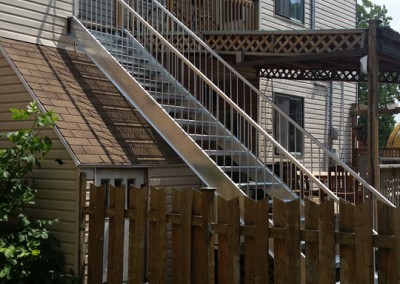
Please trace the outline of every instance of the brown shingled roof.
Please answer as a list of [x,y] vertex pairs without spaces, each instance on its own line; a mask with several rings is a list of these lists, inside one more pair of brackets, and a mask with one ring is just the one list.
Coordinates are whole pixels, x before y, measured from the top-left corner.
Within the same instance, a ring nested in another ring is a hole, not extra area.
[[54,48],[12,40],[0,38],[0,44],[5,50],[42,105],[48,110],[54,111],[60,119],[56,125],[81,164],[118,165],[154,165],[183,163],[177,155],[145,120],[128,102],[107,78],[86,55],[75,51]]

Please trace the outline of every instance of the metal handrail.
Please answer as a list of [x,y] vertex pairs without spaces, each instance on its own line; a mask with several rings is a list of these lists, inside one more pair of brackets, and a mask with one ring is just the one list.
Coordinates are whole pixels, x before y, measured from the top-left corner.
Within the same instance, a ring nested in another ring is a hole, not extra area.
[[[310,139],[331,159],[336,162],[337,165],[342,167],[352,176],[358,181],[379,200],[393,206],[393,204],[377,190],[362,178],[346,164],[330,151],[320,142],[278,107],[263,93],[259,90],[246,79],[236,70],[231,65],[226,63],[225,60],[216,53],[193,32],[185,26],[183,24],[181,27],[185,32],[195,39],[199,45],[222,63],[231,72],[236,76],[256,93],[259,95],[264,97],[269,103],[272,108],[281,116],[295,126],[297,131],[299,131]],[[240,108],[239,109],[235,103],[235,109],[241,113],[246,115],[245,117],[251,121],[251,124],[264,134],[269,135],[267,136],[274,141],[273,145],[278,148],[285,156],[290,157],[289,160],[294,164],[301,169],[302,172],[311,178],[311,180],[320,186],[332,198],[336,201],[338,201],[337,196],[332,192],[317,178],[309,171],[299,163],[297,159],[296,159],[278,143],[280,147],[276,146],[276,141],[250,117]],[[154,4],[178,24],[179,20],[162,5],[158,1],[154,1]],[[218,94],[226,98],[226,94],[219,89],[218,90]],[[217,87],[209,80],[206,81],[213,84],[213,87]],[[233,103],[230,99],[229,103]],[[200,76],[204,78],[203,74]],[[126,7],[130,7],[127,4]]]
[[[138,18],[140,22],[157,35],[157,38],[164,44],[192,70],[200,77],[222,98],[254,127],[261,133],[285,156],[289,159],[289,161],[295,165],[315,183],[330,197],[336,201],[339,201],[338,197],[331,191],[316,177],[284,148],[257,123],[222,91],[206,76],[182,54],[176,50],[174,46],[159,33],[149,24],[141,18],[139,14],[134,10],[125,2],[122,0],[118,0],[122,5]],[[160,7],[171,18],[178,22],[178,19],[162,5],[156,1],[153,2]],[[202,43],[196,34],[184,26],[182,26],[188,34],[197,39]],[[208,48],[206,45],[204,47]]]

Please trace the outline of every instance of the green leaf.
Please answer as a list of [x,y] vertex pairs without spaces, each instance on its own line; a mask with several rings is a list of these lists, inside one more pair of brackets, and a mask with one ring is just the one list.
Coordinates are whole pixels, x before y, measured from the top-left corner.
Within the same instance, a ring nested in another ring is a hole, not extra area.
[[9,246],[11,247],[5,248],[3,253],[6,258],[10,258],[14,257],[15,247],[13,246]]
[[12,114],[12,118],[15,120],[24,120],[28,119],[30,115],[26,110],[22,110],[14,108],[11,108],[10,111]]
[[31,252],[33,256],[37,256],[40,255],[40,250],[39,250],[35,249],[37,250],[32,250]]

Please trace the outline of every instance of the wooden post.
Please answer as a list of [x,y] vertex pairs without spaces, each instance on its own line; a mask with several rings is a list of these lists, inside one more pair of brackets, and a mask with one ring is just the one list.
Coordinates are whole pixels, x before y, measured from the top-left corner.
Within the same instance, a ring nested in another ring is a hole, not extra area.
[[368,134],[367,138],[368,140],[367,144],[368,150],[368,182],[378,190],[380,189],[380,179],[378,141],[378,103],[379,95],[378,97],[379,69],[379,60],[377,50],[377,27],[380,21],[376,20],[370,20],[369,23],[368,46]]

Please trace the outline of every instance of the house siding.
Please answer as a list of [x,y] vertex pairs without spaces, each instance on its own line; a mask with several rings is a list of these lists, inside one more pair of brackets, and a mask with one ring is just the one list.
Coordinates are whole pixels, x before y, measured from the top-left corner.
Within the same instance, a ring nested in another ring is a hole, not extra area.
[[74,47],[73,40],[67,36],[67,18],[73,15],[73,0],[32,0],[28,1],[18,0],[0,0],[0,37],[16,39],[33,43],[37,43],[45,45],[63,47]]
[[[350,28],[354,28],[356,24],[356,16],[355,12],[356,6],[356,0],[347,1],[341,0],[315,0],[315,29],[329,29]],[[260,20],[260,30],[302,30],[311,28],[312,23],[311,10],[311,0],[305,0],[304,6],[304,23],[298,23],[275,14],[275,0],[265,0],[260,2],[259,6],[260,8],[259,14]]]
[[186,166],[171,166],[167,168],[163,167],[157,168],[150,168],[149,173],[150,186],[159,187],[171,187],[177,189],[185,189],[192,188],[199,189],[202,185],[201,180],[197,177],[195,173]]
[[[48,136],[52,139],[53,145],[52,149],[41,163],[41,169],[34,169],[35,186],[38,191],[36,198],[36,207],[29,210],[30,214],[35,217],[49,219],[59,219],[50,229],[53,234],[61,241],[61,247],[66,259],[67,268],[76,269],[77,259],[78,224],[77,223],[78,214],[77,191],[76,189],[78,185],[76,168],[73,161],[54,131],[47,130],[42,133]],[[0,132],[17,130],[23,128],[28,128],[32,126],[32,122],[15,122],[11,118],[10,108],[25,108],[32,99],[15,73],[3,56],[0,55]],[[0,142],[1,149],[10,145],[4,140]],[[58,164],[54,159],[62,159],[63,165]]]
[[[321,82],[286,80],[273,79],[275,80],[260,79],[260,90],[273,100],[273,93],[279,93],[302,97],[304,98],[304,128],[324,145],[334,151],[338,157],[346,162],[350,162],[351,154],[351,123],[350,110],[351,104],[355,102],[357,97],[356,83],[352,83],[332,82],[332,100],[329,99],[330,89],[330,82]],[[355,17],[356,1],[340,1],[328,0],[329,1],[316,0],[315,21],[315,29],[332,29],[355,28]],[[304,24],[297,23],[276,15],[274,11],[274,1],[270,0],[260,1],[260,30],[302,30],[311,28],[311,0],[305,0],[305,19]],[[269,132],[273,133],[272,114],[272,110],[266,106],[261,106],[260,121]],[[301,160],[306,166],[310,167],[309,159],[311,152],[310,145],[305,144],[304,155]],[[331,142],[329,139],[330,128],[331,124],[338,132],[338,138]],[[332,118],[330,116],[330,103],[332,103]],[[261,145],[261,151],[272,151],[272,149],[264,149]]]
[[332,0],[326,1],[316,1],[316,12],[315,16],[316,20],[316,29],[328,29],[351,28],[356,28],[356,1]]

